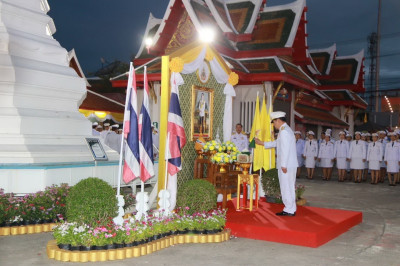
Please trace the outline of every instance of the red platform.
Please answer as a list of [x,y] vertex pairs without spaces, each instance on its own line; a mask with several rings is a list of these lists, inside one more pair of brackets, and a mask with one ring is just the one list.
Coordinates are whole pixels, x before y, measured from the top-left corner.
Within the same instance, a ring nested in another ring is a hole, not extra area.
[[241,211],[236,211],[236,199],[233,199],[227,203],[228,210],[226,227],[232,229],[232,235],[239,237],[277,242],[281,243],[311,247],[318,247],[324,244],[347,231],[352,227],[362,222],[362,212],[303,206],[298,206],[297,212],[295,217],[279,217],[274,214],[283,210],[283,204],[273,204],[265,202],[265,199],[261,199],[259,203],[259,208],[251,212],[247,210]]

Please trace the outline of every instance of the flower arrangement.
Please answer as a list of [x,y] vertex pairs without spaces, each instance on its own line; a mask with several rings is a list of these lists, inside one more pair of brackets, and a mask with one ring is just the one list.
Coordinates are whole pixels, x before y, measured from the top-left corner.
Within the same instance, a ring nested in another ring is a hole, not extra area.
[[46,223],[63,220],[65,216],[66,197],[70,188],[67,184],[62,184],[59,186],[54,185],[36,193],[26,195],[22,197],[18,197],[10,193],[4,193],[4,189],[0,189],[0,226],[21,225],[25,224]]
[[233,142],[229,141],[228,141],[224,143],[227,152],[237,152],[238,150],[236,146]]
[[220,152],[218,152],[211,157],[211,161],[216,164],[221,164],[232,163],[232,159],[230,155],[226,153]]
[[206,212],[197,212],[191,215],[189,213],[189,208],[179,208],[177,212],[165,217],[159,212],[150,213],[147,217],[137,220],[133,216],[123,222],[122,226],[115,225],[112,220],[106,225],[101,225],[92,227],[84,224],[63,222],[53,228],[53,235],[59,247],[69,249],[73,246],[96,246],[96,249],[106,249],[105,245],[120,244],[124,244],[124,246],[129,246],[136,245],[168,235],[172,233],[184,232],[189,233],[195,231],[198,233],[215,233],[220,231],[224,228],[226,220],[226,210],[219,209]]
[[235,152],[232,152],[229,154],[231,162],[237,162],[238,154],[239,154],[241,153],[237,151],[233,151]]
[[[0,226],[12,226],[33,224],[42,223],[47,223],[65,220],[66,214],[66,198],[71,188],[66,184],[62,184],[60,185],[55,185],[45,188],[45,190],[23,196],[16,196],[12,193],[4,193],[4,190],[0,188]],[[123,194],[125,202],[124,210],[125,210],[132,206],[135,201],[135,196],[127,193]]]
[[214,140],[206,142],[206,143],[203,148],[203,151],[208,152],[206,151],[211,151],[222,152],[226,150],[226,146],[222,143],[220,143]]
[[[278,170],[276,168],[268,170],[264,173],[263,173],[261,181],[262,183],[263,189],[267,197],[273,198],[276,204],[277,203],[282,203],[281,194],[278,175]],[[301,198],[305,191],[305,186],[301,184],[297,184],[295,188],[295,190],[296,200],[302,199]]]

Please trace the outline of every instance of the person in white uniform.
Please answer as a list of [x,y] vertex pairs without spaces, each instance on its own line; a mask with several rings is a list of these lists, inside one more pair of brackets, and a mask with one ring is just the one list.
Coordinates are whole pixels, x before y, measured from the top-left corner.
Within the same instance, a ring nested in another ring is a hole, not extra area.
[[350,147],[349,154],[350,164],[350,168],[353,170],[354,180],[355,183],[361,183],[362,176],[362,172],[364,168],[364,163],[366,160],[366,148],[364,143],[365,142],[361,140],[361,132],[356,131],[358,132],[355,132],[355,140],[352,141]]
[[334,156],[336,160],[336,166],[338,170],[338,182],[344,182],[346,171],[348,164],[347,157],[348,159],[349,147],[349,143],[345,138],[345,132],[341,131],[340,133],[339,131],[339,140],[335,142],[334,147]]
[[[385,153],[386,145],[388,141],[387,140],[386,131],[380,131],[378,132],[379,138],[379,140],[377,141],[381,142],[383,150],[383,156]],[[379,182],[383,183],[386,175],[386,165],[383,159],[380,168],[379,178]]]
[[107,136],[110,132],[110,123],[106,123],[102,124],[104,125],[103,131],[100,133],[100,137],[105,141],[105,140]]
[[92,122],[92,136],[100,136],[100,132],[96,130],[98,125],[98,122],[94,122],[93,124]]
[[[384,158],[385,163],[387,166],[387,173],[390,187],[391,186],[395,186],[397,181],[399,169],[400,153],[400,144],[396,141],[396,137],[394,132],[390,132],[388,135],[390,136],[391,141],[386,144],[386,146]],[[393,179],[392,177],[393,174]]]
[[[367,161],[366,160],[364,164],[363,175],[363,179],[362,177],[363,182],[366,182],[368,178],[368,173],[369,165]],[[361,136],[361,140],[363,140],[366,147],[366,152],[368,155],[368,148],[369,144],[367,136],[368,136],[367,133],[362,133]]]
[[247,136],[242,130],[242,126],[239,122],[237,125],[236,123],[236,131],[232,134],[231,139],[231,140],[236,146],[240,152],[245,151],[243,150],[248,150],[249,146],[249,140]]
[[325,140],[320,143],[319,151],[318,156],[318,160],[320,163],[320,167],[323,168],[323,180],[328,181],[330,180],[331,176],[334,159],[334,145],[330,140],[330,134],[326,133],[325,136]]
[[[347,159],[347,177],[344,179],[350,181],[352,180],[353,172],[351,168],[350,167],[350,161],[351,160]],[[353,140],[352,135],[350,135],[347,131],[346,136],[346,140],[347,140],[349,144],[349,148],[352,141]]]
[[298,166],[296,174],[296,178],[300,178],[301,168],[304,164],[304,161],[303,157],[305,142],[301,137],[301,132],[299,131],[295,131],[294,134],[295,134],[296,142],[296,150],[297,154]]
[[369,143],[367,154],[367,160],[369,167],[370,172],[371,170],[371,184],[377,184],[378,182],[379,173],[380,169],[380,165],[383,157],[383,150],[381,142],[378,141],[378,134],[373,132],[372,137],[372,141],[373,142]]
[[106,138],[104,141],[104,143],[112,149],[119,153],[120,153],[122,139],[122,135],[117,134],[117,131],[119,127],[117,124],[112,126],[112,131],[109,132],[109,134],[107,134]]
[[265,149],[272,148],[276,148],[277,159],[276,160],[276,166],[278,170],[278,174],[282,199],[284,206],[283,212],[275,213],[279,216],[295,216],[297,208],[296,205],[295,184],[296,180],[296,172],[298,165],[296,153],[296,143],[293,131],[286,123],[286,113],[279,111],[269,114],[275,129],[280,129],[276,141],[264,142],[256,138],[255,141],[257,145],[263,145]]
[[307,178],[309,179],[313,179],[316,161],[318,154],[318,144],[316,140],[314,139],[314,135],[315,135],[313,131],[309,131],[308,134],[308,139],[305,143],[303,155],[303,158],[305,158],[305,166],[307,170]]

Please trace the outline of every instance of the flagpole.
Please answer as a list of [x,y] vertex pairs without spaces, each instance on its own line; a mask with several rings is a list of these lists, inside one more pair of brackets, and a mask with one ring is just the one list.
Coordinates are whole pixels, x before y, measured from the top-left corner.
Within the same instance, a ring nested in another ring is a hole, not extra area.
[[[119,163],[118,178],[117,192],[117,196],[121,195],[120,194],[120,187],[122,171],[122,161],[123,155],[124,139],[125,141],[124,137],[125,121],[126,117],[124,116],[122,129],[121,140]],[[128,78],[126,97],[125,104],[125,111],[127,107],[129,102],[129,98],[131,94],[131,86],[128,85],[131,84],[132,80],[130,75]],[[130,69],[129,73],[131,73],[132,67],[132,61],[130,64]]]
[[[113,219],[114,223],[118,225],[122,225],[123,221],[124,211],[123,207],[125,204],[124,199],[122,195],[120,195],[121,182],[122,168],[122,160],[123,154],[124,140],[124,134],[125,122],[126,118],[125,115],[125,111],[128,106],[129,100],[129,98],[131,94],[131,89],[132,89],[130,85],[132,81],[132,78],[130,74],[128,78],[127,89],[127,93],[126,95],[125,106],[123,124],[123,134],[121,134],[122,141],[121,142],[119,158],[118,176],[117,189],[117,193],[116,197],[118,201],[118,215]],[[128,73],[132,73],[132,61],[130,64],[130,72]]]

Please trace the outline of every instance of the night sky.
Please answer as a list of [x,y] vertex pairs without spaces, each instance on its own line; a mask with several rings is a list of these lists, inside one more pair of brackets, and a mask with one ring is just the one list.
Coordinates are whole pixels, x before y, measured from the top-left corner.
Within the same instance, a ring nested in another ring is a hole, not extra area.
[[[48,0],[51,9],[49,14],[54,20],[57,30],[54,36],[66,50],[75,49],[80,63],[85,73],[97,71],[101,66],[101,57],[110,62],[117,60],[128,62],[138,51],[150,11],[156,18],[162,18],[169,1],[165,0],[72,0],[65,1],[56,0]],[[308,43],[311,49],[327,47],[336,42],[339,56],[355,54],[364,48],[366,61],[365,62],[367,75],[369,65],[367,36],[377,29],[378,0],[307,0],[308,9],[307,16]],[[381,88],[400,88],[400,0],[383,0],[382,5],[381,30],[382,39],[381,44]],[[293,2],[293,0],[267,0],[269,6]],[[370,84],[366,80],[366,88]]]

